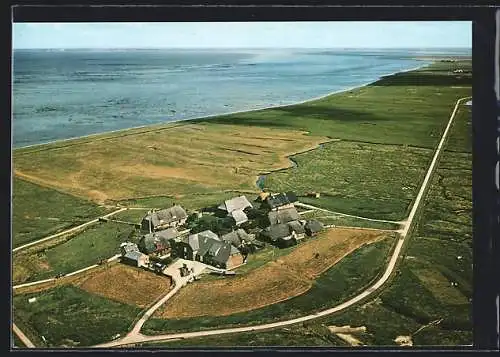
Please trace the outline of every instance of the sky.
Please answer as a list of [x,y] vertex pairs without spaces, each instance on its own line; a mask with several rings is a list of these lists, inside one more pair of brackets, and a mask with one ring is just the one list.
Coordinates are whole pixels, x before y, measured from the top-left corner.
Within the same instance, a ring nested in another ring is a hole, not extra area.
[[239,22],[143,23],[13,23],[13,49],[56,48],[234,48],[443,48],[447,47],[472,48],[472,23],[464,21],[446,22],[439,22]]

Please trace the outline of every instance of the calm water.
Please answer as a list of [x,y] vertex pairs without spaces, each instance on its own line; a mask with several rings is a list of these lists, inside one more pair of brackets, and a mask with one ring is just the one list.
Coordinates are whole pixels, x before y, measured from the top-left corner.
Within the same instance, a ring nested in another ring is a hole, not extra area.
[[108,131],[203,116],[291,103],[374,81],[382,75],[422,65],[427,62],[411,59],[414,55],[441,54],[470,54],[463,51],[447,51],[373,50],[367,51],[349,50],[161,50],[16,50],[13,55],[13,145],[18,147]]

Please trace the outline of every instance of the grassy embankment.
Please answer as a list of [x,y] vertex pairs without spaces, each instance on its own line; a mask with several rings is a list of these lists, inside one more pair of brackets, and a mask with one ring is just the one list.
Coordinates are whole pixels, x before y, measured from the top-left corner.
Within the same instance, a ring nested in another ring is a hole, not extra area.
[[385,230],[396,230],[400,228],[400,224],[396,223],[373,221],[363,219],[355,217],[345,216],[338,214],[321,211],[315,211],[313,212],[308,212],[301,215],[304,219],[316,219],[320,221],[326,225],[330,225],[352,227],[369,228]]

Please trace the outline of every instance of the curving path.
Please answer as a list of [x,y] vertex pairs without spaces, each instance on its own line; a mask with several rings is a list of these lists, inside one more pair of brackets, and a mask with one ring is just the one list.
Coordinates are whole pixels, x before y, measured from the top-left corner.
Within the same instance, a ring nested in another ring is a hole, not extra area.
[[349,300],[334,307],[298,318],[272,323],[235,328],[218,329],[203,331],[146,336],[139,333],[129,334],[125,338],[118,340],[94,346],[92,347],[113,347],[147,342],[172,340],[225,334],[263,330],[290,325],[315,319],[341,311],[361,301],[383,286],[388,280],[394,270],[407,236],[413,225],[414,220],[435,169],[438,160],[459,106],[462,101],[471,97],[464,97],[457,101],[434,155],[413,205],[407,220],[403,222],[403,227],[400,231],[400,237],[394,250],[388,265],[384,273],[379,280],[359,294]]
[[[13,286],[13,289],[19,289],[19,288],[42,284],[48,282],[57,280],[60,278],[47,278],[49,279],[40,280],[21,284]],[[76,275],[87,271],[96,268],[100,266],[99,264],[95,264],[90,266],[89,266],[70,273],[62,275],[62,277],[66,277]],[[108,259],[107,258],[107,262],[111,262],[118,259],[122,255],[118,254],[117,254]]]
[[121,208],[105,215],[92,220],[80,225],[64,231],[49,236],[36,241],[31,242],[18,247],[13,249],[12,252],[14,252],[39,244],[48,240],[72,233],[86,227],[87,226],[98,222],[102,218],[106,218],[114,215],[120,212],[127,210],[127,208]]

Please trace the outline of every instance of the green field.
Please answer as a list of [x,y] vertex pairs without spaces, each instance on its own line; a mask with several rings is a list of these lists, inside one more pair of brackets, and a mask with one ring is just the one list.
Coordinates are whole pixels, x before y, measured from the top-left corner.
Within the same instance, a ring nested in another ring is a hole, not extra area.
[[[450,133],[450,138],[431,183],[424,205],[419,223],[407,248],[404,261],[394,282],[375,300],[330,319],[327,323],[336,324],[365,325],[373,337],[369,342],[377,345],[394,344],[394,339],[400,335],[409,335],[433,321],[443,319],[438,325],[425,328],[412,337],[415,345],[468,345],[472,343],[472,322],[471,318],[472,276],[472,196],[471,169],[472,165],[470,132],[463,129],[470,124],[470,110],[463,106],[458,113]],[[452,287],[451,282],[459,283]]]
[[[343,140],[325,144],[322,148],[292,157],[298,167],[269,174],[265,181],[265,187],[271,191],[294,190],[300,195],[313,190],[322,193],[321,199],[303,198],[302,202],[318,205],[329,210],[372,218],[392,220],[400,220],[406,217],[428,165],[457,99],[471,94],[471,77],[459,78],[449,72],[457,66],[469,67],[465,64],[438,64],[430,66],[428,70],[404,73],[384,79],[369,86],[302,105],[247,114],[230,122],[245,124],[245,118],[254,125],[267,125],[272,126],[276,117],[280,117],[280,127],[301,128],[313,134],[319,134]],[[463,135],[457,135],[450,142],[450,147],[455,148],[462,142],[471,143]],[[470,123],[463,122],[455,129],[461,134],[470,132]],[[363,104],[363,113],[357,112],[360,99]],[[426,85],[431,77],[433,86]]]
[[87,201],[50,189],[39,186],[15,177],[13,181],[12,210],[12,246],[16,247],[72,227],[92,219],[111,211],[110,210]]
[[[18,295],[13,298],[14,313],[16,317],[16,325],[20,321],[25,325],[29,326],[29,330],[40,340],[40,336],[44,336],[47,342],[42,344],[34,342],[37,347],[59,347],[63,346],[74,347],[84,347],[111,340],[113,336],[118,333],[125,334],[128,330],[132,322],[140,311],[138,308],[116,302],[91,294],[72,286],[61,286],[53,289],[34,294]],[[30,304],[27,300],[32,297],[36,297],[37,301]],[[28,334],[30,339],[32,334]]]
[[221,317],[212,317],[208,316],[196,318],[169,320],[154,318],[149,319],[145,324],[142,331],[145,334],[152,334],[185,331],[193,331],[234,326],[243,326],[278,321],[297,317],[332,306],[349,298],[365,287],[384,269],[395,239],[388,238],[381,241],[359,248],[331,268],[317,279],[310,290],[303,294],[283,302],[250,311]]
[[[13,255],[14,275],[13,279],[14,283],[18,283],[52,277],[59,273],[65,274],[97,263],[102,259],[107,259],[119,252],[119,243],[129,240],[128,238],[134,230],[132,226],[116,223],[108,222],[110,223],[99,223],[89,227],[83,232],[76,235],[63,243],[37,253],[27,252],[21,252]],[[41,268],[40,261],[45,266],[45,270]]]
[[299,347],[304,346],[311,347],[320,346],[324,347],[331,346],[344,346],[345,344],[342,340],[329,332],[324,326],[309,326],[292,326],[284,328],[267,331],[238,333],[220,336],[212,336],[200,338],[180,340],[164,342],[141,344],[140,347],[149,348],[160,348],[164,349],[187,348],[194,346],[199,347],[223,347],[246,346],[254,348],[261,346],[263,347],[276,346],[288,346]]
[[293,157],[298,167],[270,174],[265,181],[265,188],[274,191],[284,191],[293,190],[299,195],[304,195],[308,192],[314,191],[322,193],[320,198],[300,198],[301,202],[312,204],[319,207],[343,213],[357,215],[370,218],[390,220],[402,220],[407,216],[410,206],[418,191],[421,179],[425,174],[433,154],[433,150],[409,147],[404,148],[400,145],[381,145],[342,141],[326,144],[320,149]]

